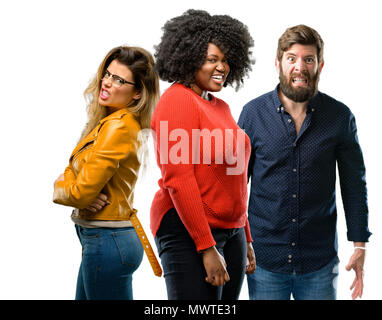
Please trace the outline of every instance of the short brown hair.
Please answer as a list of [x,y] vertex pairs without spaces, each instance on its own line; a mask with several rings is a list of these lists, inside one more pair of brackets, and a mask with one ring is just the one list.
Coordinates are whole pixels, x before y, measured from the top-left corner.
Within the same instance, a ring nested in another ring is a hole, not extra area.
[[277,57],[280,62],[284,52],[288,50],[293,44],[310,45],[314,45],[317,49],[318,63],[323,62],[323,53],[324,43],[321,37],[316,30],[305,25],[301,24],[287,29],[286,30],[279,39],[278,44],[277,53]]

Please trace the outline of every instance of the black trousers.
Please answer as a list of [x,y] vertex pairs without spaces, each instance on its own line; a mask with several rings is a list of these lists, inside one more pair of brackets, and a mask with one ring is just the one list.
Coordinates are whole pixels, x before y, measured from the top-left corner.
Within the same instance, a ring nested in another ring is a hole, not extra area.
[[165,214],[155,238],[165,277],[168,299],[171,300],[237,300],[239,296],[245,274],[247,247],[244,228],[232,229],[212,229],[212,233],[216,243],[216,247],[219,253],[223,255],[227,264],[227,269],[230,279],[224,286],[217,287],[210,284],[205,281],[206,273],[203,263],[201,254],[198,254],[194,243],[188,232],[181,221],[175,209],[171,209]]

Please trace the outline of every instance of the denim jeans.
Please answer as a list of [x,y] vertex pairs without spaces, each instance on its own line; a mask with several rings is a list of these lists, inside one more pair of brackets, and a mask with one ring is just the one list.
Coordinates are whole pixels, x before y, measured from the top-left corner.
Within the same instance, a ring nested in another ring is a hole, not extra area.
[[211,231],[216,243],[216,247],[219,253],[223,255],[227,264],[227,269],[230,279],[224,286],[213,286],[205,281],[206,273],[201,255],[197,251],[194,243],[187,230],[184,226],[175,210],[173,208],[165,214],[155,238],[156,243],[163,268],[167,291],[168,300],[234,300],[238,299],[244,278],[245,274],[247,247],[244,229],[212,229]]
[[318,271],[304,274],[288,274],[276,273],[265,270],[257,265],[255,273],[247,276],[247,280],[250,300],[289,300],[292,295],[295,300],[336,300],[336,293],[338,273],[338,257],[335,257],[332,261]]
[[86,228],[76,225],[76,230],[83,249],[82,259],[78,274],[76,294],[76,300],[133,300],[132,283],[132,274],[139,266],[142,260],[143,254],[143,248],[134,228],[130,227],[124,228]]

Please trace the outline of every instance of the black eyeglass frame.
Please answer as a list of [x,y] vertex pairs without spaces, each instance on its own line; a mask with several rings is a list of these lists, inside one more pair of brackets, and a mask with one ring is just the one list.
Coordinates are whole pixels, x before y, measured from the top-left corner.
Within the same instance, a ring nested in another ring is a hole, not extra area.
[[[112,84],[114,85],[114,83],[119,83],[116,81],[120,81],[120,85],[116,87],[119,87],[125,84],[129,84],[135,86],[135,83],[128,81],[124,79],[117,75],[115,75],[111,73],[106,69],[102,77],[101,81],[110,79],[111,76],[112,80]],[[104,77],[106,76],[107,78]]]

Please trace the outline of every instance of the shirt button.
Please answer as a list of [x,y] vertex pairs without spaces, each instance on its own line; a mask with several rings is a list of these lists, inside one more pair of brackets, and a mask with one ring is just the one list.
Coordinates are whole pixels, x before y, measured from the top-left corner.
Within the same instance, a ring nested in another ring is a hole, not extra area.
[[295,198],[296,198],[296,194],[293,194],[292,197]]
[[298,170],[295,168],[293,168],[293,172],[296,172]]
[[288,121],[290,124],[292,120],[290,119],[288,119]]
[[296,218],[295,220],[293,217],[292,222],[296,222]]
[[288,258],[291,259],[292,257],[292,255],[288,255]]
[[294,242],[290,245],[295,246],[296,244]]
[[288,263],[291,263],[293,261],[289,260],[288,259]]

